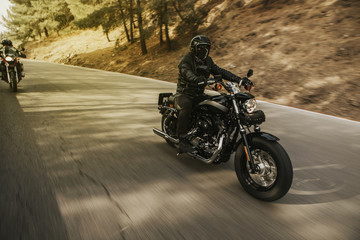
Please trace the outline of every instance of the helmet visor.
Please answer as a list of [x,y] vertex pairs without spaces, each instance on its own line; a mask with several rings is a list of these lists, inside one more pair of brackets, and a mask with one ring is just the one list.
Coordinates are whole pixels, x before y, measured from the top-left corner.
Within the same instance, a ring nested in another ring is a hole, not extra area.
[[210,49],[210,45],[206,44],[198,44],[196,48],[196,53],[197,57],[203,60],[209,55]]

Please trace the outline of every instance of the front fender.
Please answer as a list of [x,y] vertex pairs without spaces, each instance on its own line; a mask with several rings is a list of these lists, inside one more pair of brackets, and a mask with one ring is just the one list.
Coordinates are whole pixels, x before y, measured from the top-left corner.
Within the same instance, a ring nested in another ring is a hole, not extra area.
[[281,140],[277,137],[269,133],[263,132],[253,132],[246,135],[248,141],[252,141],[250,140],[255,137],[259,137],[269,141],[277,141]]
[[[246,138],[247,140],[249,145],[251,146],[253,139],[257,138],[261,138],[267,141],[277,141],[281,140],[277,137],[269,133],[263,132],[253,132],[248,134],[247,133]],[[235,149],[236,153],[236,157],[241,157],[244,151],[244,144],[242,139],[240,139],[237,143]]]

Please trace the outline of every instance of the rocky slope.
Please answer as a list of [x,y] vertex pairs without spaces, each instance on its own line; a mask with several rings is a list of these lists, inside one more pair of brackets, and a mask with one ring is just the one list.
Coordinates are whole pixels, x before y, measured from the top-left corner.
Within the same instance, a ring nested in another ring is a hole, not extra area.
[[[211,55],[218,65],[240,75],[244,75],[250,67],[254,70],[253,81],[257,84],[254,93],[258,99],[360,121],[360,14],[360,1],[356,0],[273,0],[265,6],[263,0],[221,1],[202,0],[198,3],[200,8],[205,9],[209,12],[198,32],[209,36],[213,43]],[[157,35],[147,41],[149,53],[143,57],[138,44],[127,45],[122,38],[116,49],[114,48],[115,42],[107,42],[106,37],[102,35],[101,30],[95,31],[86,30],[27,44],[27,52],[30,58],[120,72],[149,77],[172,82],[177,82],[177,65],[180,59],[188,50],[188,44],[192,36],[179,36],[174,39],[176,49],[168,53],[165,46],[159,46]],[[121,31],[121,28],[110,35],[113,40],[117,38]]]

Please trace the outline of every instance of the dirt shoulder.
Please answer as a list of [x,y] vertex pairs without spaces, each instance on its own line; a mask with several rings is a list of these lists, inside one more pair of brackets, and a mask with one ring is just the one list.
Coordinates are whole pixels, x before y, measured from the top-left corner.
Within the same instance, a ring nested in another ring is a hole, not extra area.
[[[250,67],[255,71],[252,79],[256,86],[253,92],[257,99],[354,120],[360,121],[360,14],[360,2],[356,0],[321,0],[308,1],[304,0],[280,1],[265,7],[260,1],[232,1],[226,0],[215,6],[216,10],[211,12],[199,32],[207,35],[213,40],[211,55],[217,65],[241,76],[245,75]],[[188,46],[191,36],[177,37],[174,41],[175,50],[168,52],[165,46],[158,45],[158,36],[148,39],[147,44],[149,53],[143,57],[138,43],[130,45],[120,38],[121,44],[114,48],[115,42],[108,42],[101,32],[87,30],[37,42],[30,42],[26,47],[30,58],[125,73],[167,81],[176,82],[178,71],[177,66],[181,58],[188,50]],[[114,31],[109,37],[116,40],[118,32]]]

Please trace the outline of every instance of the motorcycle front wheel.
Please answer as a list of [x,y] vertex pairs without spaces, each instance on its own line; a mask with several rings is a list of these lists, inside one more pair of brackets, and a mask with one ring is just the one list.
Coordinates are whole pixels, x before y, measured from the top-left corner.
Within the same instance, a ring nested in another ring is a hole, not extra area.
[[16,76],[16,72],[12,71],[10,73],[9,71],[10,79],[10,88],[12,88],[13,92],[17,92],[17,83]]
[[235,169],[238,179],[245,191],[255,198],[265,201],[274,201],[279,199],[285,195],[289,190],[291,186],[293,177],[293,168],[289,156],[281,145],[275,141],[271,141],[258,137],[254,137],[250,144],[250,149],[254,162],[257,167],[257,171],[253,174],[242,146],[239,147],[235,157]]

